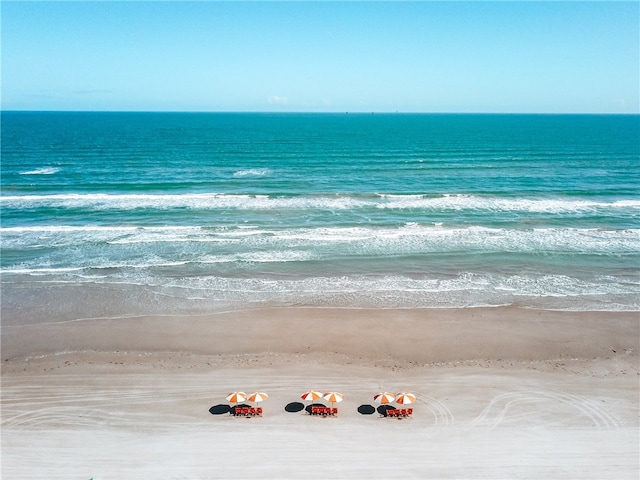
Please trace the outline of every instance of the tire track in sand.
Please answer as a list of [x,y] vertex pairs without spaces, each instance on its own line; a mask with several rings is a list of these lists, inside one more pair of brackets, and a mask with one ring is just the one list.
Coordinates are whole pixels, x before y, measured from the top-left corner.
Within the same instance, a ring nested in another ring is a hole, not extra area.
[[454,416],[448,407],[442,402],[434,397],[425,394],[420,392],[416,392],[417,401],[415,402],[426,406],[428,410],[434,417],[434,425],[443,426],[448,426],[454,424]]
[[[558,412],[575,413],[567,417],[565,422],[574,421],[581,417],[586,418],[596,429],[619,429],[625,426],[618,417],[608,411],[592,399],[567,393],[549,390],[529,390],[520,392],[508,392],[495,396],[479,415],[467,425],[471,427],[480,426],[494,428],[506,422],[514,423],[541,424],[547,424],[558,423]],[[556,420],[546,420],[553,415]]]
[[[27,385],[4,385],[2,393],[2,427],[40,427],[46,425],[62,425],[72,427],[103,425],[138,425],[151,422],[156,407],[156,414],[161,414],[165,420],[170,419],[178,423],[185,420],[183,416],[175,414],[171,407],[177,402],[202,400],[204,405],[212,398],[212,388],[208,386],[184,388],[181,384],[166,386],[121,384],[117,382],[92,386],[93,377],[86,377],[86,385],[70,385],[62,387],[58,385],[49,385],[35,381]],[[75,377],[75,381],[82,380]]]

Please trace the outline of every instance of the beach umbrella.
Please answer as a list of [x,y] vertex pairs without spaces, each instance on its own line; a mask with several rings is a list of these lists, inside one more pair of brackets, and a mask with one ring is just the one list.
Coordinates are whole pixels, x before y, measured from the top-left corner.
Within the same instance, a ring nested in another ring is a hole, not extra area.
[[395,402],[405,405],[406,404],[410,404],[416,401],[416,397],[412,394],[407,392],[402,392],[397,395],[395,399]]
[[238,403],[246,400],[248,398],[247,397],[246,393],[237,391],[238,392],[233,392],[229,394],[226,398],[227,401],[234,403]]
[[301,395],[301,398],[306,401],[313,401],[319,399],[323,397],[323,393],[318,391],[312,390],[306,392]]
[[383,404],[391,403],[395,401],[397,395],[392,393],[386,392],[382,392],[377,394],[373,397],[374,401],[378,403]]
[[266,393],[262,392],[255,392],[251,394],[247,397],[248,401],[257,403],[265,400],[269,397]]
[[343,400],[343,396],[341,393],[335,392],[328,392],[323,395],[323,398],[328,401],[332,403],[332,405],[335,403],[340,402]]

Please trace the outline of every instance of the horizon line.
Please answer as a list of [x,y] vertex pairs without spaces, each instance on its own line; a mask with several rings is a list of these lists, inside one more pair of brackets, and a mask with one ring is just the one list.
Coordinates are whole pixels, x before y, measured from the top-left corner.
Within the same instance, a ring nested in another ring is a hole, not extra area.
[[0,113],[150,113],[167,114],[171,113],[180,114],[278,114],[286,115],[288,114],[335,115],[447,115],[568,115],[612,115],[639,116],[640,112],[516,112],[496,112],[484,111],[470,112],[460,111],[456,112],[438,111],[403,111],[399,110],[367,111],[358,110],[354,111],[315,111],[311,110],[289,111],[259,110],[134,110],[122,110],[56,109],[0,109]]

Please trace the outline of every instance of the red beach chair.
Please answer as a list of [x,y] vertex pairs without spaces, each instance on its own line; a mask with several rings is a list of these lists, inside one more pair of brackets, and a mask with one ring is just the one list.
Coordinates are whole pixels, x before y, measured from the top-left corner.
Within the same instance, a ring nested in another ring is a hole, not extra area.
[[263,411],[262,407],[257,407],[257,414],[258,416],[262,416],[263,412]]
[[338,414],[338,409],[334,407],[333,409],[332,407],[332,412],[331,414],[335,416]]
[[413,412],[413,410],[414,409],[410,408],[408,409],[407,410],[407,416],[412,416]]

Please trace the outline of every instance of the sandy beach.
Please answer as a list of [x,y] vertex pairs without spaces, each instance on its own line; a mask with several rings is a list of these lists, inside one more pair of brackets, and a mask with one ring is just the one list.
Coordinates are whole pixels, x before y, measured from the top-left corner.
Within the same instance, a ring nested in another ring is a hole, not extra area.
[[[88,320],[2,328],[2,479],[232,478],[553,478],[636,479],[639,473],[639,320],[636,312],[557,312],[511,308],[371,310],[274,308],[192,317],[151,317]],[[345,395],[337,418],[315,418],[303,413],[287,413],[284,408],[308,389],[335,390]],[[413,418],[400,420],[358,413],[359,405],[374,404],[372,396],[379,391],[410,391],[417,395]],[[210,407],[228,403],[224,398],[232,390],[269,392],[262,418],[247,419],[209,413]]]

